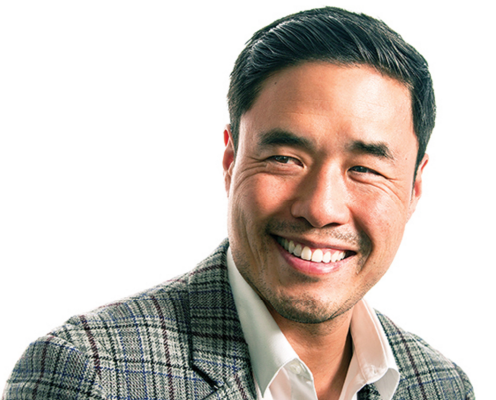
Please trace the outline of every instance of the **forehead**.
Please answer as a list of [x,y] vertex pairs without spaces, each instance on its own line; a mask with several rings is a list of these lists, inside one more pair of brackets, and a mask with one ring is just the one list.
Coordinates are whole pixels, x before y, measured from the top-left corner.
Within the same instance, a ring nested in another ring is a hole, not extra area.
[[289,129],[295,133],[302,135],[350,134],[371,140],[387,131],[391,133],[403,134],[414,137],[410,91],[403,83],[382,74],[370,66],[340,66],[325,62],[309,62],[284,69],[267,78],[263,84],[259,95],[253,105],[240,119],[240,137],[273,129]]

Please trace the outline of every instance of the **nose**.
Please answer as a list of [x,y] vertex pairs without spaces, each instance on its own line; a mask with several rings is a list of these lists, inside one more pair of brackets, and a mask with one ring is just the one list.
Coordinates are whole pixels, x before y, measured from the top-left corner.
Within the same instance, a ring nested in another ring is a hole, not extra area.
[[293,217],[306,219],[314,228],[322,228],[328,226],[337,226],[346,224],[349,221],[350,213],[348,206],[349,201],[344,178],[339,171],[331,168],[322,168],[311,173],[304,178],[298,188],[298,192],[291,206],[291,213]]

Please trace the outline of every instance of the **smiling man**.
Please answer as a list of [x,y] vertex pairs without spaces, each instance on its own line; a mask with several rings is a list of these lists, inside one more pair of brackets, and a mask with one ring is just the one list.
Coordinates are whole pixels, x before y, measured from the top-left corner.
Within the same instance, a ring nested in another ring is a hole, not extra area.
[[241,274],[267,304],[277,322],[281,317],[295,322],[333,324],[344,319],[351,320],[350,310],[387,270],[400,243],[404,228],[420,196],[422,171],[427,161],[426,155],[416,167],[417,143],[413,128],[410,95],[405,85],[368,66],[339,66],[326,62],[311,61],[283,69],[266,80],[254,105],[241,117],[238,150],[234,149],[232,133],[226,132],[229,142],[225,153],[224,164],[229,201],[229,238],[234,260]]
[[379,20],[333,8],[324,8],[287,16],[256,33],[238,58],[232,74],[229,95],[231,122],[225,129],[224,177],[229,203],[227,240],[192,272],[143,293],[77,317],[32,344],[16,366],[5,390],[5,399],[71,398],[184,399],[388,399],[474,399],[472,387],[461,369],[417,337],[401,330],[388,318],[375,312],[362,297],[388,270],[400,244],[405,226],[422,195],[422,176],[429,157],[424,152],[434,125],[435,105],[430,75],[423,57]]

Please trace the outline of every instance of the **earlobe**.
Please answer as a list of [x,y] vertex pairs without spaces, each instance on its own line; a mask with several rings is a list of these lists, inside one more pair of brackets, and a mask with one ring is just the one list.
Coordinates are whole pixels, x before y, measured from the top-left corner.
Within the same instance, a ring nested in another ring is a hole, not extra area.
[[414,185],[413,183],[412,197],[410,203],[410,207],[409,211],[408,220],[412,216],[415,210],[419,200],[422,194],[422,177],[423,171],[429,160],[429,157],[426,153],[423,158],[418,167],[416,175]]
[[227,125],[224,131],[224,139],[225,149],[223,159],[223,165],[225,186],[226,192],[229,197],[229,192],[231,183],[232,175],[232,171],[234,164],[234,155],[235,157],[234,147],[230,125]]

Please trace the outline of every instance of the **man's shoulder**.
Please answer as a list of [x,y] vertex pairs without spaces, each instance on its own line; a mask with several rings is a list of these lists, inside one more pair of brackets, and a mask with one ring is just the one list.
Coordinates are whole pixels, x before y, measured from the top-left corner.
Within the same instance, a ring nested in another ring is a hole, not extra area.
[[460,367],[431,346],[420,337],[404,330],[399,327],[390,319],[377,311],[378,317],[383,327],[400,371],[401,379],[394,398],[412,398],[466,399],[475,399],[473,389],[466,375]]
[[[70,397],[83,392],[83,398],[134,397],[146,398],[148,389],[155,394],[151,397],[168,398],[180,393],[187,398],[203,398],[218,390],[218,382],[228,382],[234,375],[237,380],[247,382],[250,376],[249,357],[240,326],[227,275],[226,255],[227,245],[226,240],[208,257],[189,272],[140,293],[106,305],[88,313],[72,317],[66,323],[30,345],[15,367],[5,390],[5,399],[17,399],[23,393],[44,393],[46,399],[55,394]],[[224,391],[232,390],[230,385],[225,385]],[[242,387],[251,387],[248,382]]]
[[[202,292],[213,294],[217,291],[225,291],[228,284],[226,265],[224,260],[227,243],[225,240],[212,254],[190,271],[170,279],[158,285],[120,300],[109,303],[89,312],[74,316],[61,326],[52,331],[50,335],[62,338],[72,343],[82,344],[87,347],[91,348],[90,332],[94,330],[98,333],[115,331],[122,335],[127,334],[137,333],[142,325],[149,328],[156,327],[176,332],[173,338],[180,339],[181,335],[188,334],[189,327],[191,303],[197,301]],[[133,325],[136,329],[129,329]]]

